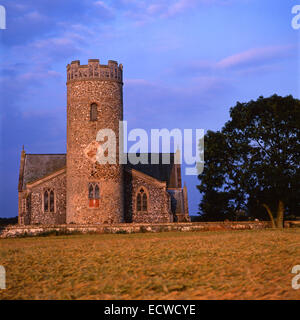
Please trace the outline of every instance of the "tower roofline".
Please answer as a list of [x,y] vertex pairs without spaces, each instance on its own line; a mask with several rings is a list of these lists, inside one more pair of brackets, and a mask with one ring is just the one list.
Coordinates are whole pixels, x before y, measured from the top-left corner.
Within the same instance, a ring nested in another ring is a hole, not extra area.
[[81,65],[79,60],[75,60],[71,62],[71,63],[67,65],[67,82],[79,80],[107,80],[114,81],[122,83],[123,79],[123,65],[117,63],[119,62],[112,60],[108,60],[108,65],[101,65],[99,59],[89,59],[87,65]]

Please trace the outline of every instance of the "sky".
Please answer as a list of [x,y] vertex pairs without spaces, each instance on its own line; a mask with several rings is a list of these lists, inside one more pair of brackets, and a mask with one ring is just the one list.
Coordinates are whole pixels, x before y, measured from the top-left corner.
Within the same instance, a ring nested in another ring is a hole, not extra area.
[[[0,217],[12,217],[17,215],[17,188],[22,144],[28,153],[66,153],[66,65],[75,59],[86,65],[88,59],[99,58],[101,64],[106,64],[108,60],[115,60],[124,65],[124,117],[128,122],[128,129],[141,128],[146,130],[166,128],[218,130],[229,120],[229,110],[238,102],[245,102],[263,96],[267,97],[275,93],[283,96],[291,94],[299,99],[299,30],[294,30],[291,25],[293,5],[300,4],[300,0],[105,0],[74,0],[70,1],[52,0],[0,0],[0,4],[6,8],[7,29],[0,31],[0,159],[1,163],[0,182]],[[187,182],[190,214],[196,214],[201,197],[196,188],[197,176],[183,176],[182,180]]]

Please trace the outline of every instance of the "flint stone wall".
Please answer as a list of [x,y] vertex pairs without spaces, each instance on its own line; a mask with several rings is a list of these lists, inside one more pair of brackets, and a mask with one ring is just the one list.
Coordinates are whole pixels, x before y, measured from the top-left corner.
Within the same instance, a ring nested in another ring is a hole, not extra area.
[[[31,211],[30,224],[43,224],[47,225],[52,224],[62,224],[66,223],[66,174],[64,173],[58,176],[53,178],[30,189],[30,196],[29,194],[30,201],[29,206],[31,207]],[[43,194],[46,189],[51,189],[55,190],[55,204],[56,212],[44,212],[43,207]]]
[[[119,121],[123,119],[123,100],[122,83],[118,81],[103,81],[99,79],[87,80],[78,80],[69,80],[67,86],[67,211],[66,218],[67,223],[85,224],[92,224],[98,221],[102,223],[120,223],[124,221],[123,182],[123,166],[118,164],[102,165],[96,163],[94,159],[93,148],[96,142],[97,133],[101,129],[110,129],[115,133],[116,139],[116,158],[118,161],[119,139]],[[89,208],[88,203],[88,186],[89,182],[98,183],[100,188],[100,196],[101,200],[99,208]],[[98,117],[98,121],[90,121],[90,107],[93,102],[97,104]]]
[[[126,222],[141,223],[146,223],[144,224],[153,223],[166,223],[173,222],[173,216],[171,211],[170,202],[170,197],[166,190],[166,186],[160,186],[135,176],[129,172],[125,172],[125,178],[124,182],[125,192],[125,214],[126,212],[125,220]],[[137,194],[141,187],[143,188],[147,195],[148,201],[148,212],[137,212]]]
[[253,230],[258,230],[272,227],[269,221],[259,221],[257,222],[214,222],[192,223],[175,223],[153,224],[146,224],[128,223],[117,225],[74,225],[70,224],[66,225],[54,225],[42,226],[38,225],[18,226],[7,226],[0,229],[0,238],[8,238],[22,236],[36,236],[53,232],[64,233],[80,233],[84,234],[89,233],[95,233],[102,234],[106,233],[111,234],[124,233],[163,232],[178,231],[182,232],[213,231]]

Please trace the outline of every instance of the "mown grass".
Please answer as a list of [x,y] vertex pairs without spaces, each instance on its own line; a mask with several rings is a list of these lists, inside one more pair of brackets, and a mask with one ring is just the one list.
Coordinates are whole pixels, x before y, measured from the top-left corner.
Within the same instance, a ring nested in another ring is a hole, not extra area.
[[291,272],[292,267],[300,263],[300,229],[291,229],[282,231],[272,230],[221,232],[162,233],[152,234],[80,235],[43,237],[0,240],[0,265],[5,265],[7,276],[7,290],[0,290],[0,299],[300,299],[300,290],[291,289],[291,281],[294,276]]

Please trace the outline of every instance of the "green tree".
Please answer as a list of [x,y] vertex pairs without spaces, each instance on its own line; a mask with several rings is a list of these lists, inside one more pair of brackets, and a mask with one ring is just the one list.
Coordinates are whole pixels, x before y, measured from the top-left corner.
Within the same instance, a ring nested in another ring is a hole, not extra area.
[[208,131],[205,136],[205,163],[203,173],[198,177],[200,181],[198,189],[203,194],[203,198],[199,206],[200,214],[207,217],[221,217],[225,215],[233,215],[241,210],[247,212],[249,216],[260,217],[267,213],[274,227],[283,227],[284,213],[299,215],[300,205],[300,101],[291,96],[283,97],[275,95],[268,98],[261,97],[257,100],[246,103],[237,103],[235,107],[230,109],[230,119],[221,130],[216,132]]

